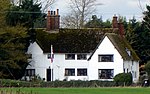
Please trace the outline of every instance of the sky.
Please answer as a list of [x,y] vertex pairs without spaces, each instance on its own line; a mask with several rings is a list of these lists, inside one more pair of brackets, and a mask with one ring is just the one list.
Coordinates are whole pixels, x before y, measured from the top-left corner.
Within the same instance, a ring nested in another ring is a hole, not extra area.
[[[126,17],[128,19],[126,20],[134,18],[133,17],[133,16],[138,20],[142,20],[143,16],[142,13],[145,9],[146,11],[146,5],[150,4],[150,0],[97,0],[98,3],[102,3],[103,4],[96,7],[96,12],[95,12],[91,15],[98,15],[96,16],[101,17],[102,15],[102,19],[105,20],[109,19],[111,20],[114,15]],[[68,1],[70,0],[56,0],[56,3],[52,6],[54,6],[53,9],[59,9],[60,15],[63,16],[68,12],[66,11],[70,9],[66,6],[68,6]]]

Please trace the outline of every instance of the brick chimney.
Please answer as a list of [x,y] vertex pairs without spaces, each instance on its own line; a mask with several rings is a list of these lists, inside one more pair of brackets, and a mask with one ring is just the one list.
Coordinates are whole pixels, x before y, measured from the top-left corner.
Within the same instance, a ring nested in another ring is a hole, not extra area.
[[118,26],[119,35],[122,37],[124,36],[124,26],[122,22],[120,22],[119,21]]
[[113,17],[112,24],[113,32],[119,34],[122,38],[124,35],[124,27],[122,22],[118,22],[117,16],[115,14]]
[[113,16],[112,25],[113,30],[114,28],[118,28],[118,23],[117,16],[115,15]]
[[55,10],[57,11],[48,11],[47,18],[47,26],[46,30],[49,31],[54,30],[58,30],[60,25],[60,20],[59,9]]

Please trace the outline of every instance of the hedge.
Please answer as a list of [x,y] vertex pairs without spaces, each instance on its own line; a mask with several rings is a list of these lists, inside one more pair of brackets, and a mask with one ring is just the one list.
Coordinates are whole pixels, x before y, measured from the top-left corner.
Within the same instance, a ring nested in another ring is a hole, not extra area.
[[121,73],[117,74],[114,78],[114,82],[116,83],[116,86],[129,86],[133,83],[132,80],[132,74],[130,73]]
[[90,81],[79,81],[81,80],[75,81],[59,81],[47,82],[41,81],[35,82],[29,81],[31,82],[27,81],[14,80],[4,79],[0,79],[0,87],[57,87],[55,88],[60,87],[111,87],[115,86],[115,82],[111,81],[100,81],[96,80]]

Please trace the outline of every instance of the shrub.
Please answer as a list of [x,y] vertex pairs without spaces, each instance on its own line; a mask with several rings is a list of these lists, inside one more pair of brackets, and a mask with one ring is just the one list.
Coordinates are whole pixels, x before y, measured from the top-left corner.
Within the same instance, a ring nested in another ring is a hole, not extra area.
[[145,66],[145,70],[148,74],[149,78],[150,76],[150,61],[148,61],[148,62]]
[[148,75],[148,84],[150,84],[150,62],[149,60],[145,66],[145,70],[147,73],[146,77],[145,77],[146,79]]
[[118,86],[128,86],[132,84],[132,74],[130,73],[119,73],[121,74],[117,74],[114,78],[114,81],[117,87]]

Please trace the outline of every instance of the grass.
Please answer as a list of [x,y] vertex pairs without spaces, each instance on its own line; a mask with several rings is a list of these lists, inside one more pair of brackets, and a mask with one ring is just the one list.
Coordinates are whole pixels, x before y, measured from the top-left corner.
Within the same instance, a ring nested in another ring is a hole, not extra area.
[[32,94],[36,93],[37,94],[149,94],[150,92],[150,88],[135,88],[131,87],[130,89],[130,87],[126,88],[121,88],[121,87],[119,88],[0,88],[0,92],[2,90],[13,90],[14,92],[18,90],[22,91],[23,92],[29,92],[31,94],[30,92],[34,92]]

